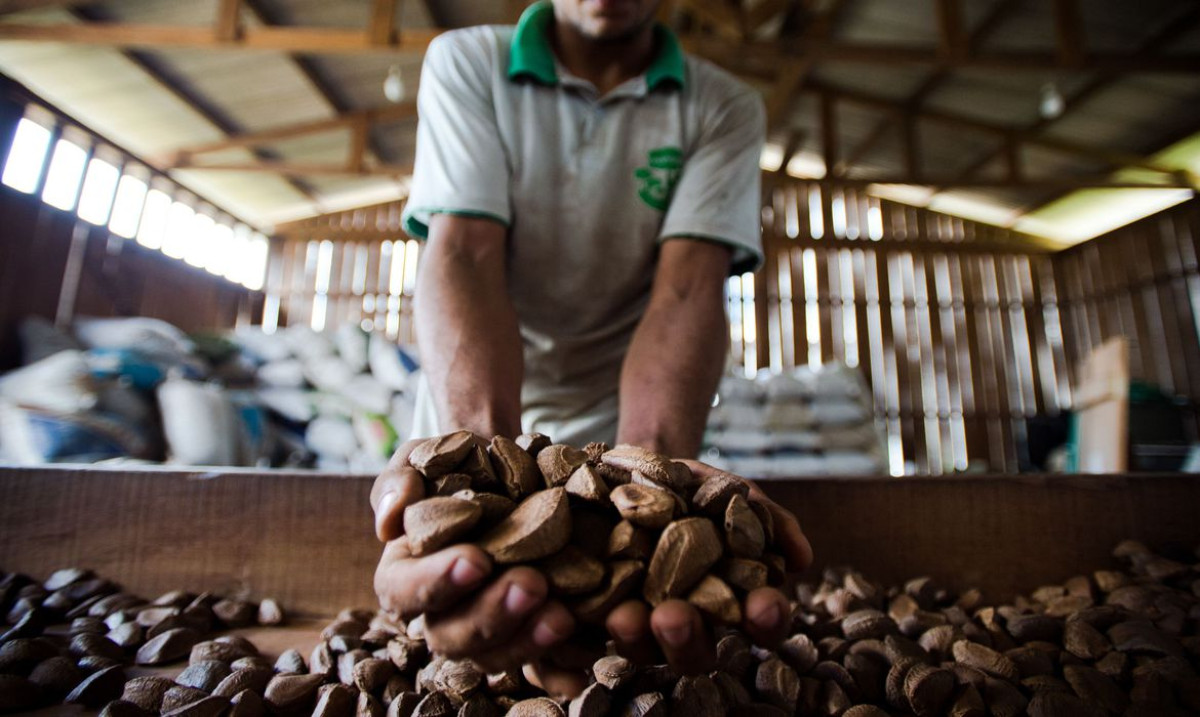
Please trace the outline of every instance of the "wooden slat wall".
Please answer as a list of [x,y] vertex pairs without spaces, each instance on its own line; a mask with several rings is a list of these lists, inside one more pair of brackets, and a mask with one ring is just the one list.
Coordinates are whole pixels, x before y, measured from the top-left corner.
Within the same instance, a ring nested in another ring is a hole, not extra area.
[[386,333],[388,337],[407,344],[416,342],[412,319],[412,301],[420,243],[409,238],[400,228],[401,201],[326,215],[287,226],[273,241],[272,253],[265,291],[267,298],[263,325],[308,324],[315,329],[331,329],[347,323]]
[[[1200,213],[1194,203],[1055,256],[1020,234],[871,197],[851,189],[827,190],[817,183],[788,182],[769,189],[763,215],[766,262],[761,272],[730,279],[728,295],[732,356],[748,372],[841,361],[860,369],[872,388],[877,423],[887,436],[892,473],[944,474],[982,465],[996,472],[1015,472],[1028,463],[1023,453],[1028,419],[1070,408],[1074,372],[1082,357],[1106,338],[1121,332],[1133,339],[1135,373],[1169,389],[1200,399]],[[401,342],[413,342],[411,303],[419,243],[408,239],[399,226],[400,202],[327,216],[288,227],[275,243],[268,279],[265,324],[299,322],[330,328],[348,321],[381,330]]]
[[849,189],[828,191],[819,184],[789,183],[769,190],[764,215],[765,266],[753,282],[753,300],[745,278],[731,280],[730,303],[734,355],[749,372],[839,361],[858,368],[872,386],[877,422],[888,438],[892,473],[944,474],[985,462],[993,471],[1014,472],[1024,463],[1019,451],[1030,416],[1056,412],[1069,403],[1068,367],[1055,300],[1057,289],[1052,260],[1037,244],[1018,234],[874,198]]
[[1112,336],[1123,335],[1130,340],[1130,366],[1133,377],[1158,385],[1166,393],[1188,397],[1194,403],[1200,403],[1200,215],[1200,201],[1194,200],[1055,255],[1054,263],[1059,294],[1064,351],[1071,367],[1076,367],[1087,354]]

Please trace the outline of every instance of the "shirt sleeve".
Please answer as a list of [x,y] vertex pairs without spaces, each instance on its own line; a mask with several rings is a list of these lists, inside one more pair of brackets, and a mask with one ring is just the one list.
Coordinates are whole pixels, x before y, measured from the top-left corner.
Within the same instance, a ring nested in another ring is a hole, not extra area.
[[660,241],[675,237],[692,237],[727,244],[733,249],[731,274],[756,270],[763,260],[761,241],[761,179],[760,158],[765,139],[765,110],[761,99],[755,92],[743,92],[725,101],[706,122],[692,154],[685,161],[660,232]]
[[402,217],[404,227],[411,236],[427,239],[430,217],[438,212],[490,218],[507,226],[512,221],[509,199],[510,168],[498,132],[492,90],[494,60],[484,43],[470,43],[470,37],[452,37],[461,33],[451,33],[435,39],[428,48],[423,65],[417,102],[419,116],[412,187]]

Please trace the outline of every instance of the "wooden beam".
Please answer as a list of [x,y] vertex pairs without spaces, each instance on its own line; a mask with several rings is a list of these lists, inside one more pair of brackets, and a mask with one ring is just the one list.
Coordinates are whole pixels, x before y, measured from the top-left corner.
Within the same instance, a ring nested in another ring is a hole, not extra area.
[[1084,47],[1082,18],[1077,0],[1053,0],[1054,19],[1057,51],[1058,58],[1061,63],[1069,67],[1082,67],[1084,63]]
[[238,134],[218,141],[182,148],[175,153],[180,158],[235,148],[252,147],[297,137],[356,127],[360,123],[368,125],[417,117],[416,105],[414,100],[397,105],[390,105],[379,108],[345,113],[328,119],[294,124],[251,133]]
[[815,43],[828,41],[838,17],[849,0],[830,0],[825,9],[812,16],[811,23],[804,34],[807,39]]
[[365,164],[365,157],[370,127],[370,123],[365,116],[360,116],[351,124],[351,145],[347,165],[347,169],[355,173],[361,172]]
[[792,4],[792,0],[762,0],[759,4],[748,10],[744,11],[745,24],[749,32],[753,33],[769,22],[788,10]]
[[[343,114],[351,110],[351,103],[341,90],[325,79],[317,67],[312,58],[296,53],[287,53],[287,57],[314,90],[328,105],[335,114]],[[261,0],[242,0],[244,6],[257,21],[265,25],[281,25],[281,19],[261,4]],[[380,162],[394,161],[372,135],[367,146]]]
[[963,35],[960,0],[937,0],[937,19],[939,31],[939,51],[944,58],[952,58],[965,54],[965,43]]
[[1005,136],[1003,150],[1005,154],[1006,171],[1006,175],[1010,180],[1018,182],[1021,181],[1022,174],[1021,157],[1020,148],[1018,139],[1011,133]]
[[236,42],[240,38],[242,27],[240,20],[241,0],[219,0],[218,11],[215,30],[215,37],[222,42]]
[[[178,82],[164,69],[160,60],[146,53],[130,48],[121,48],[121,53],[153,81],[215,127],[222,133],[227,135],[236,134],[242,130],[239,124],[201,95]],[[284,181],[309,202],[319,203],[320,199],[314,188],[302,180],[294,177],[285,177]],[[86,22],[93,23],[98,20],[94,10],[87,8],[80,8],[70,11],[75,17]],[[276,158],[273,153],[262,149],[251,150],[256,158],[269,160]],[[165,172],[167,167],[157,166],[157,170]]]
[[[929,108],[925,108],[919,112],[921,118],[963,128],[991,134],[1003,139],[1011,133],[1023,143],[1036,145],[1062,152],[1081,156],[1112,165],[1127,166],[1173,175],[1178,171],[1173,168],[1160,166],[1145,158],[1100,147],[1085,145],[1061,139],[1039,135],[1033,132],[994,124],[963,115]],[[827,92],[835,94],[843,100],[890,111],[905,111],[904,107],[895,101],[863,92],[810,83],[815,85],[805,90],[823,94]]]
[[[424,51],[441,29],[402,29],[392,43],[376,46],[364,30],[324,27],[245,27],[243,36],[233,41],[220,40],[212,27],[175,26],[110,23],[72,25],[0,23],[0,39],[130,47],[193,48],[292,52],[312,54],[370,54]],[[800,47],[782,47],[776,42],[752,43],[731,47],[729,41],[688,35],[684,46],[719,62],[749,62],[768,68],[781,66],[786,59],[813,56],[820,61],[896,65],[925,65],[1005,71],[1041,72],[1082,68],[1064,63],[1054,52],[995,52],[947,58],[933,49],[899,45],[826,42]],[[1117,73],[1200,73],[1200,52],[1163,54],[1111,53],[1089,53],[1084,69]],[[688,0],[692,6],[717,7],[698,0]]]
[[680,0],[679,4],[691,12],[696,19],[704,25],[710,28],[718,35],[734,42],[740,42],[745,39],[742,29],[742,16],[722,2],[715,2],[711,0]]
[[745,70],[755,74],[771,74],[786,61],[811,55],[821,62],[906,66],[924,65],[949,69],[974,69],[1005,72],[1032,72],[1093,70],[1121,74],[1138,74],[1145,73],[1200,74],[1200,52],[1173,53],[1169,55],[1103,52],[1090,53],[1083,67],[1064,64],[1056,53],[1036,51],[993,51],[986,53],[976,52],[954,57],[943,57],[937,49],[898,45],[830,41],[808,45],[803,43],[782,44],[774,42],[758,42],[739,45],[715,38],[689,34],[681,38],[686,49],[737,71]]
[[1108,175],[1092,176],[1022,177],[1016,180],[1007,177],[985,178],[917,177],[906,174],[893,175],[871,175],[839,176],[821,180],[841,185],[858,186],[877,184],[905,184],[910,185],[965,188],[1030,188],[1075,189],[1084,188],[1195,189],[1187,183],[1177,178],[1166,178],[1161,182],[1151,182],[1115,179]]
[[836,96],[831,92],[821,92],[819,96],[820,100],[820,119],[822,154],[824,161],[826,178],[834,178],[839,174],[837,164],[837,150],[838,140],[836,110]]
[[776,174],[787,176],[787,168],[791,160],[801,147],[803,143],[805,131],[793,129],[789,134],[786,142],[784,146],[779,167],[776,171]]
[[327,27],[247,27],[239,38],[228,40],[221,39],[212,27],[152,25],[116,23],[90,23],[82,25],[42,25],[6,23],[0,25],[0,40],[16,40],[149,48],[189,48],[295,52],[314,54],[358,54],[404,52],[423,52],[434,37],[441,33],[441,29],[413,29],[400,31],[392,42],[382,45],[375,44],[366,32],[361,30]]
[[[1192,4],[1162,24],[1158,29],[1151,33],[1140,42],[1136,52],[1141,53],[1150,52],[1183,36],[1200,22],[1200,4]],[[1095,77],[1066,97],[1064,112],[1057,117],[1041,117],[1023,129],[1026,134],[1036,133],[1058,120],[1078,107],[1087,99],[1105,89],[1120,79],[1119,75],[1112,73],[1105,73]],[[1005,150],[1001,147],[995,150],[984,152],[977,160],[960,172],[959,179],[966,179],[987,165]]]
[[[962,54],[969,54],[972,48],[978,46],[993,34],[1014,12],[1022,0],[1000,0],[991,7],[988,13],[970,33],[962,50]],[[876,123],[874,127],[848,154],[843,163],[847,166],[853,166],[859,162],[874,145],[880,141],[892,127],[898,115],[892,112]],[[921,85],[908,97],[903,106],[910,111],[918,111],[926,101],[953,73],[947,68],[939,68],[925,78]]]
[[796,94],[803,84],[812,67],[812,60],[800,60],[789,64],[782,68],[777,79],[766,100],[766,113],[768,134],[778,127],[786,118],[788,112],[794,101]]
[[917,180],[917,183],[922,183],[920,179],[923,175],[923,168],[921,158],[921,149],[918,125],[916,115],[912,113],[905,113],[902,118],[903,141],[902,145],[904,152],[904,163],[907,174]]
[[371,44],[378,46],[389,46],[394,43],[396,35],[395,22],[398,0],[373,0],[372,12],[368,28]]
[[314,163],[292,162],[284,160],[265,160],[255,163],[192,163],[186,160],[172,168],[180,170],[203,170],[245,172],[264,172],[292,176],[409,176],[412,172],[412,166],[388,165],[369,165],[356,169],[341,165]]

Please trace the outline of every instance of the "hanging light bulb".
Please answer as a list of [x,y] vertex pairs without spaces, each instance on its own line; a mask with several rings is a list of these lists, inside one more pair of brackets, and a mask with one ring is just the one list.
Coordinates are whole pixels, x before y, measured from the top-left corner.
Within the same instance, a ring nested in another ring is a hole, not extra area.
[[1039,113],[1042,118],[1047,120],[1057,118],[1064,112],[1065,106],[1065,101],[1055,82],[1046,82],[1041,88],[1039,102]]
[[387,100],[393,103],[400,103],[405,99],[406,91],[406,87],[400,69],[400,65],[392,65],[389,69],[383,85],[384,94]]

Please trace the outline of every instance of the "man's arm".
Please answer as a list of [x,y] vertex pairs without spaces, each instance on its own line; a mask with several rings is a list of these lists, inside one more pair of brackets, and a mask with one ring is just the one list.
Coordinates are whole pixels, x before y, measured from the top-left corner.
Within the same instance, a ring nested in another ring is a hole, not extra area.
[[[422,478],[407,460],[419,439],[402,445],[376,481],[371,496],[378,537],[387,543],[376,571],[375,586],[383,608],[408,617],[426,614],[426,638],[432,648],[451,657],[468,657],[493,672],[537,659],[551,646],[564,640],[574,631],[574,619],[561,602],[551,598],[545,577],[528,566],[497,568],[479,547],[466,542],[415,558],[402,536],[404,508],[426,496]],[[516,318],[505,284],[505,231],[501,223],[437,213],[430,220],[429,242],[421,260],[415,315],[422,360],[444,429],[469,428],[479,436],[514,435],[520,432],[519,397],[522,374],[522,353]],[[575,680],[569,690],[582,690]]]
[[414,308],[414,315],[422,368],[426,373],[442,430],[468,429],[481,436],[504,435],[511,438],[520,433],[520,391],[523,375],[523,358],[517,320],[506,286],[506,228],[492,220],[437,213],[430,219],[429,238],[421,262]]
[[721,244],[685,238],[671,238],[662,245],[649,303],[632,340],[621,371],[618,442],[635,444],[673,457],[693,458],[698,455],[707,415],[727,357],[728,335],[724,304],[724,288],[731,261],[731,249]]

